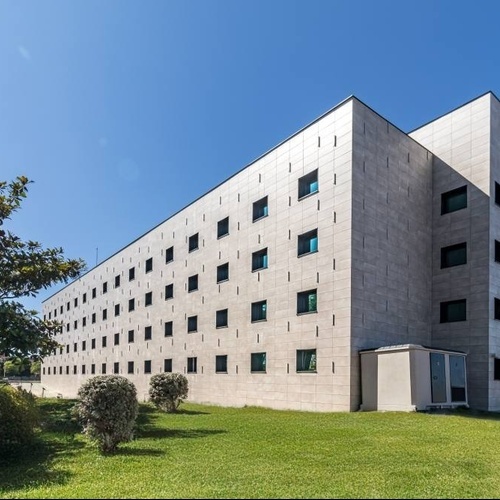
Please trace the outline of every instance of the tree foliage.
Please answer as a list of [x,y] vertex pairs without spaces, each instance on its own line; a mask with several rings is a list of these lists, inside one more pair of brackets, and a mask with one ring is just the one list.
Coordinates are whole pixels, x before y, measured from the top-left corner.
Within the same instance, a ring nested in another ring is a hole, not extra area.
[[176,412],[180,404],[188,395],[188,381],[186,377],[179,373],[159,373],[161,374],[156,374],[151,377],[149,391],[150,401],[158,408],[169,413]]
[[28,310],[17,300],[23,297],[34,297],[42,289],[46,289],[59,282],[66,282],[79,276],[86,266],[82,259],[66,259],[61,248],[43,248],[41,244],[35,241],[23,241],[10,231],[3,228],[6,221],[11,219],[12,214],[18,210],[28,191],[28,185],[32,182],[26,176],[20,176],[9,183],[4,181],[0,182],[0,354],[10,357],[22,357],[37,355],[43,358],[59,345],[53,337],[60,327],[57,321],[45,321],[39,318],[36,311]]

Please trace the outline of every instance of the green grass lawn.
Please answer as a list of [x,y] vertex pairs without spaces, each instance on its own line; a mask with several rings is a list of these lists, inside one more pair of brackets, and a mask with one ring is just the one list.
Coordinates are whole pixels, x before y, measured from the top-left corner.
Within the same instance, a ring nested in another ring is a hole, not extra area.
[[136,439],[121,446],[115,455],[103,456],[85,440],[68,417],[72,401],[39,399],[45,425],[35,447],[0,463],[0,494],[2,498],[498,498],[500,491],[500,416],[462,411],[451,414],[398,413],[317,413],[269,410],[255,407],[234,409],[183,403],[178,414],[163,414],[146,404],[141,405]]

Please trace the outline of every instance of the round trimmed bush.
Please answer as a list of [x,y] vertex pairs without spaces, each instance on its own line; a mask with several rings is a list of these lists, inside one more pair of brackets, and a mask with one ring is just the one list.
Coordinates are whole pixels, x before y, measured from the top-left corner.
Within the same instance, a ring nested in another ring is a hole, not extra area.
[[0,386],[0,449],[7,449],[24,445],[31,444],[34,437],[35,430],[39,423],[39,415],[34,396],[22,388],[15,388],[8,384],[1,383]]
[[81,386],[78,392],[79,401],[75,404],[75,414],[83,426],[83,431],[99,448],[104,453],[109,453],[116,450],[119,443],[132,440],[133,432],[138,411],[137,391],[133,383],[126,378],[118,375],[99,375],[91,378]]
[[152,376],[150,380],[150,386],[149,391],[150,401],[158,408],[167,412],[176,412],[180,404],[188,395],[188,381],[186,377],[179,373],[161,373]]

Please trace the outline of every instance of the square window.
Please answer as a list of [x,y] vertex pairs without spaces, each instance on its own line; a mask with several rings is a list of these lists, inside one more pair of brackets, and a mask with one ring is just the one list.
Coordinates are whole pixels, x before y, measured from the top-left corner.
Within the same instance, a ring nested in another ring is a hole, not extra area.
[[104,281],[102,291],[103,294],[107,293],[108,289],[108,285],[106,281],[105,283]]
[[96,368],[95,370],[95,364],[91,364],[91,374],[94,375],[95,373]]
[[188,292],[192,292],[193,291],[198,290],[198,274],[191,276],[188,279]]
[[299,178],[298,183],[298,198],[299,200],[311,194],[318,192],[318,171],[317,169]]
[[218,283],[229,280],[229,263],[227,263],[217,266],[217,283]]
[[131,281],[135,279],[135,267],[133,267],[129,269],[129,281]]
[[467,207],[467,187],[466,185],[459,188],[441,194],[441,215],[463,209]]
[[145,263],[145,273],[148,273],[152,271],[153,269],[153,258],[151,257],[152,258],[148,258]]
[[195,357],[188,357],[187,360],[187,373],[197,373],[197,358]]
[[115,288],[116,288],[120,287],[121,277],[120,275],[116,275],[114,280],[114,284]]
[[113,369],[113,373],[115,374],[119,374],[119,362],[114,362]]
[[134,361],[129,361],[127,365],[127,373],[129,374],[133,374],[134,372]]
[[173,336],[173,321],[169,321],[164,323],[164,337]]
[[317,290],[316,289],[297,293],[297,314],[303,314],[308,313],[317,312]]
[[309,349],[307,350],[297,350],[296,355],[296,372],[316,372],[316,349]]
[[199,233],[197,233],[189,237],[188,248],[189,248],[189,252],[191,252],[199,248]]
[[496,358],[495,356],[494,361],[494,380],[500,380],[500,358]]
[[91,340],[91,349],[95,349],[96,347],[96,339],[94,338],[92,339]]
[[128,300],[128,311],[130,312],[135,310],[135,299],[133,298]]
[[188,333],[197,331],[197,316],[195,315],[196,316],[191,316],[187,318],[187,331]]
[[441,248],[441,269],[445,268],[452,267],[465,264],[467,263],[467,242],[449,246]]
[[107,347],[107,338],[108,337],[104,336],[102,338],[102,346],[103,348]]
[[169,373],[173,372],[172,371],[172,359],[170,358],[168,359],[164,359],[164,372]]
[[444,323],[462,321],[466,320],[466,299],[457,300],[444,302],[440,302],[440,323]]
[[308,254],[313,253],[318,251],[318,233],[317,229],[315,229],[298,236],[298,257]]
[[170,284],[165,286],[165,301],[174,297],[174,291],[173,284]]
[[217,355],[216,358],[216,367],[215,369],[216,373],[227,373],[227,355]]
[[129,343],[133,343],[134,341],[134,330],[129,330],[128,333],[128,341]]
[[120,314],[120,306],[119,304],[115,304],[114,307],[114,314],[115,316],[119,316]]
[[119,345],[120,341],[120,333],[115,333],[114,336],[114,345]]
[[224,310],[220,310],[216,311],[216,328],[220,328],[227,327],[228,325],[228,309],[222,309]]
[[147,292],[145,295],[145,306],[149,306],[152,305],[152,292]]
[[263,301],[255,302],[251,304],[251,320],[252,322],[263,321],[267,319],[267,301],[265,300]]
[[253,222],[265,217],[268,216],[268,198],[266,195],[265,197],[253,203]]
[[144,373],[146,374],[150,374],[151,372],[151,360],[145,360],[144,363]]
[[257,353],[251,353],[251,372],[266,372],[266,353],[264,352],[261,352]]
[[145,340],[151,340],[152,338],[152,326],[146,326],[145,329]]
[[107,309],[104,309],[102,312],[102,319],[105,320],[107,319]]
[[172,262],[174,259],[174,247],[172,246],[168,248],[167,248],[165,253],[166,259],[166,263]]
[[265,249],[257,251],[253,253],[252,254],[252,271],[258,271],[256,270],[266,269],[268,266],[268,250],[266,247]]
[[93,288],[92,291],[92,297],[93,299],[96,298],[96,288]]
[[102,363],[101,368],[101,374],[106,374],[106,363]]
[[217,229],[217,238],[220,238],[229,234],[229,216],[225,218],[219,221],[218,220]]
[[494,298],[494,319],[499,320],[500,318],[500,299],[496,298]]

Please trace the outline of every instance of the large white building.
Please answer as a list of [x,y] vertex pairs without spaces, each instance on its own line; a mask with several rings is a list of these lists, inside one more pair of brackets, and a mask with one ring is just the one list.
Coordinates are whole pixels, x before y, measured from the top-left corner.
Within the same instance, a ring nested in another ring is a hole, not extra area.
[[415,344],[466,353],[467,386],[451,401],[467,403],[477,409],[500,410],[500,329],[500,101],[489,92],[410,133],[403,132],[353,96],[345,100],[216,187],[47,299],[43,305],[45,317],[62,321],[64,329],[57,339],[64,346],[43,362],[42,383],[50,392],[73,398],[82,382],[93,375],[118,373],[132,379],[142,400],[147,398],[150,375],[165,371],[185,373],[189,381],[189,400],[231,406],[256,405],[276,408],[321,411],[355,411],[362,404],[360,351],[387,346]]

